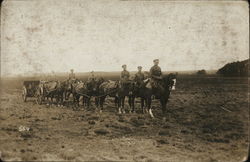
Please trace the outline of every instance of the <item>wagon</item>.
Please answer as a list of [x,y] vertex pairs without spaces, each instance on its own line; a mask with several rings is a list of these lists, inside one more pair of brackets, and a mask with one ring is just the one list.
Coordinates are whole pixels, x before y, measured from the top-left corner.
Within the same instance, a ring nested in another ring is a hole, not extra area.
[[36,97],[36,93],[40,83],[40,81],[36,80],[32,80],[34,81],[24,81],[23,84],[22,97],[24,102],[28,101],[27,100],[27,97]]

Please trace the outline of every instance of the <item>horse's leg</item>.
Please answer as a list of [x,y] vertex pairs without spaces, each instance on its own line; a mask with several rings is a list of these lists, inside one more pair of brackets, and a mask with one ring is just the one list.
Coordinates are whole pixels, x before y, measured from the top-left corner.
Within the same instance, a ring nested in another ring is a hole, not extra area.
[[76,98],[76,107],[79,108],[80,104],[79,105],[80,99],[80,95],[77,95]]
[[62,107],[66,106],[65,105],[65,99],[64,92],[62,92]]
[[104,111],[103,110],[104,102],[106,97],[104,96],[105,97],[101,97],[100,100],[100,112]]
[[83,109],[85,106],[85,97],[83,95],[82,100]]
[[128,96],[129,108],[129,113],[133,112],[132,111],[132,96]]
[[53,100],[53,98],[51,94],[49,97],[49,106],[52,106]]
[[141,97],[141,108],[143,114],[144,112],[144,98]]
[[118,113],[121,114],[121,104],[122,100],[121,97],[118,97],[117,99],[118,103],[117,101],[118,109]]
[[84,104],[85,109],[87,106],[87,98],[85,96],[83,100]]
[[49,96],[44,97],[46,98],[46,105],[49,106]]
[[118,98],[116,96],[114,101],[115,103],[115,107],[118,107]]
[[88,98],[87,99],[87,108],[91,107],[90,106],[90,104],[91,98],[90,97]]
[[101,98],[95,97],[95,106],[98,108],[99,107],[100,99]]
[[95,110],[98,111],[99,109],[100,102],[100,98],[99,97],[95,97],[94,101],[95,99]]
[[56,94],[53,94],[52,97],[52,104],[53,106],[55,103],[55,106],[57,101],[55,101],[57,98]]
[[59,107],[61,107],[63,101],[61,100],[63,100],[62,96],[63,97],[61,92],[60,91],[59,98]]
[[124,109],[125,100],[125,96],[123,96],[122,99],[122,104],[121,102],[122,106],[122,113],[125,113],[125,107]]
[[132,112],[135,112],[135,96],[131,96],[131,100],[132,104],[131,102],[132,106]]
[[67,102],[66,101],[66,97],[67,93],[66,95],[67,92],[63,92],[63,103]]
[[148,97],[148,110],[151,117],[154,118],[153,112],[152,111],[151,104],[152,100],[151,97],[152,96]]
[[80,97],[82,96],[78,95],[77,98],[77,104],[78,110],[80,107]]
[[49,101],[49,106],[52,106],[52,99],[51,94],[48,99]]
[[135,100],[135,96],[133,95],[129,96],[131,97],[131,106],[132,110],[130,111],[135,112],[134,105]]
[[148,99],[146,98],[144,98],[145,104],[144,109],[145,113],[148,113]]
[[50,98],[50,105],[53,106],[53,101],[54,95],[52,94]]
[[56,103],[59,108],[60,106],[60,95],[61,95],[59,91],[56,96]]
[[45,98],[45,102],[48,107],[49,105],[48,100],[50,99],[46,96]]
[[66,91],[65,99],[68,100],[70,96],[71,92],[70,94],[70,91]]
[[73,109],[77,110],[79,106],[79,101],[80,95],[76,94],[73,94]]
[[77,106],[78,98],[78,94],[72,94],[73,96],[73,108],[74,110]]
[[166,110],[166,102],[165,98],[161,97],[160,101],[162,109],[162,113],[165,114]]

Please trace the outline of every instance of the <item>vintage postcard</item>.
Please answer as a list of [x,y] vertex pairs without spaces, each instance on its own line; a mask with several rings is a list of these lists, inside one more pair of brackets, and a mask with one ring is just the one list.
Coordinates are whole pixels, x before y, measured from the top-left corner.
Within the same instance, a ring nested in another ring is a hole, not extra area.
[[238,0],[80,0],[4,0],[1,4],[1,54],[0,115],[0,161],[169,161],[173,162],[190,161],[220,162],[227,161],[246,161],[249,154],[249,18],[249,5],[247,1]]

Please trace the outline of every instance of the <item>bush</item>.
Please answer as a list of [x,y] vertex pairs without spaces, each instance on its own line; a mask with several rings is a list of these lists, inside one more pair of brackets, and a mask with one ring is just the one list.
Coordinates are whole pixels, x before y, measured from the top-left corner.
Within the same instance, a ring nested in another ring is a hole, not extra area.
[[217,75],[218,74],[225,76],[232,76],[230,77],[234,76],[245,77],[249,76],[248,70],[249,68],[249,60],[250,59],[246,60],[239,62],[239,61],[237,62],[229,63],[224,66],[217,71]]
[[200,75],[206,75],[206,71],[204,69],[197,71],[197,73],[195,74]]

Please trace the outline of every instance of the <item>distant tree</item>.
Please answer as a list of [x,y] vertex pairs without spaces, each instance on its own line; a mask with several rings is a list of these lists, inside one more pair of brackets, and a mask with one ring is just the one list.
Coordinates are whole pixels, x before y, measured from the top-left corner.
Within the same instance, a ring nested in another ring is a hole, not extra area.
[[206,75],[206,70],[202,69],[203,70],[198,70],[196,74],[199,75]]
[[218,74],[225,76],[229,76],[233,77],[231,76],[238,77],[245,77],[249,76],[249,72],[248,74],[249,68],[249,58],[248,60],[240,61],[242,62],[236,61],[238,62],[229,63],[224,66],[217,71],[217,75]]

